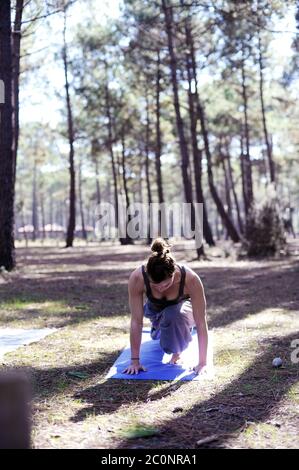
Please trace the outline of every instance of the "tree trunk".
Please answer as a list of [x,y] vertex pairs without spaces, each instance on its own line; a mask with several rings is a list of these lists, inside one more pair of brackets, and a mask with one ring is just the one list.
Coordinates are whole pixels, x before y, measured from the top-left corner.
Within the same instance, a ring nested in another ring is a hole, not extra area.
[[[188,80],[188,98],[189,108],[190,126],[192,143],[194,170],[194,176],[197,202],[204,204],[203,205],[203,234],[209,246],[215,246],[215,244],[208,218],[202,187],[202,153],[198,147],[197,132],[197,114],[195,110],[195,104],[194,100],[197,94],[197,83],[195,74],[197,69],[196,64],[194,47],[190,22],[190,18],[186,18],[185,23],[185,30],[187,50],[189,51],[186,55],[186,64]],[[198,254],[200,256],[204,255],[204,249],[202,245]],[[194,93],[192,90],[192,79],[195,86]],[[184,5],[184,2],[181,0],[181,4]]]
[[[162,143],[160,121],[161,110],[160,105],[161,83],[161,70],[160,51],[158,51],[157,56],[157,62],[156,85],[156,149],[155,153],[156,173],[157,182],[158,196],[159,203],[163,203],[164,201],[163,189],[161,169],[161,161]],[[149,118],[148,102],[147,104],[147,118]]]
[[41,190],[40,197],[40,202],[41,214],[42,232],[42,240],[44,241],[46,237],[45,226],[45,214],[44,199],[44,195],[42,191]]
[[177,132],[178,134],[181,157],[181,166],[183,183],[185,199],[186,203],[191,204],[191,228],[195,230],[195,213],[192,194],[192,186],[188,171],[189,169],[189,154],[188,147],[185,135],[183,120],[181,114],[178,88],[177,69],[177,59],[174,47],[173,22],[173,12],[168,0],[162,0],[162,6],[168,42],[168,48],[170,59],[170,63],[171,79],[173,91],[173,102],[175,111]]
[[12,33],[12,95],[13,117],[13,145],[12,145],[14,165],[13,173],[14,183],[15,185],[16,177],[17,155],[18,148],[19,134],[19,87],[20,65],[20,57],[21,35],[22,16],[23,14],[24,0],[16,0],[16,9],[15,16],[14,25]]
[[100,204],[101,202],[101,194],[100,187],[99,176],[99,172],[98,161],[97,156],[96,156],[94,161],[95,165],[96,184],[96,196],[97,204]]
[[214,183],[212,164],[212,157],[210,152],[208,132],[206,127],[204,111],[199,99],[198,100],[198,109],[199,117],[201,124],[201,130],[202,132],[207,160],[208,174],[208,180],[210,191],[217,208],[223,224],[226,228],[229,236],[235,242],[239,242],[240,238],[238,233],[232,221],[225,210]]
[[263,62],[262,47],[260,33],[259,31],[258,36],[258,49],[259,55],[258,59],[259,65],[259,76],[260,74],[259,86],[260,98],[262,115],[263,127],[265,142],[270,174],[270,181],[275,184],[275,166],[272,153],[272,148],[270,142],[267,125],[265,108],[264,99],[264,85]]
[[79,167],[79,182],[78,180],[79,186],[78,188],[79,202],[80,211],[81,221],[82,235],[83,239],[87,241],[87,234],[85,226],[84,209],[83,204],[82,185],[82,162],[80,158]]
[[[121,162],[122,170],[123,186],[125,194],[126,206],[127,214],[130,204],[129,192],[128,190],[126,172],[126,167],[125,156],[126,152],[125,135],[125,131],[123,126],[122,128],[121,134],[122,148],[122,157]],[[126,244],[133,244],[133,241],[128,235],[124,238],[120,238],[121,244],[125,245]],[[130,221],[130,217],[129,215],[129,219]]]
[[1,0],[0,5],[0,79],[5,89],[4,104],[0,104],[0,203],[0,267],[4,266],[6,270],[12,270],[15,266],[14,227],[14,163],[12,149],[12,141],[13,137],[12,126],[12,61],[11,38],[11,4],[10,0]]
[[[156,75],[156,107],[155,111],[156,115],[156,137],[155,158],[156,178],[158,194],[158,198],[159,204],[164,204],[164,197],[162,176],[161,165],[162,143],[161,122],[161,104],[160,100],[161,92],[161,63],[160,52],[161,51],[157,50]],[[167,227],[165,217],[165,215],[162,211],[161,215],[161,219],[159,222],[159,235],[162,235],[162,227]],[[147,109],[148,125],[149,129],[149,106]],[[150,237],[148,237],[148,243],[150,243]],[[165,234],[165,238],[167,238],[168,234],[169,233]]]
[[228,173],[225,162],[226,158],[225,157],[221,151],[221,163],[223,171],[224,176],[225,188],[225,196],[227,208],[227,212],[230,218],[233,220],[232,211],[231,195],[230,192],[231,187],[229,178]]
[[38,222],[38,213],[37,192],[37,163],[35,159],[34,162],[33,172],[32,193],[32,223],[33,229],[32,236],[32,240],[35,241],[38,236],[39,231]]
[[[118,191],[117,172],[114,153],[113,146],[113,126],[111,112],[110,96],[109,92],[108,83],[108,72],[107,74],[105,88],[105,102],[107,122],[107,127],[108,137],[107,146],[110,154],[112,171],[113,181],[113,186],[115,217],[116,229],[118,226],[119,219],[118,204]],[[106,72],[108,67],[106,63]]]
[[[212,160],[209,143],[209,138],[205,120],[204,110],[199,96],[198,89],[197,70],[194,43],[191,30],[190,29],[189,36],[189,45],[191,53],[191,60],[193,72],[193,77],[195,88],[195,94],[197,117],[200,121],[201,127],[201,131],[204,143],[205,151],[207,159],[208,169],[208,178],[209,186],[212,196],[222,220],[227,229],[229,235],[235,243],[239,241],[239,235],[233,223],[224,208],[213,181]],[[206,224],[204,218],[204,226]]]
[[[150,209],[152,202],[152,196],[150,180],[150,161],[149,157],[150,141],[150,113],[149,106],[148,87],[146,90],[146,127],[145,150],[145,160],[146,182],[147,196],[148,208]],[[147,231],[147,243],[150,244],[151,242],[149,226],[148,224]],[[158,183],[158,176],[157,178],[157,185]],[[160,110],[159,115],[160,117]],[[160,123],[159,128],[160,130]],[[158,115],[157,118],[158,120]],[[158,132],[157,135],[158,137]]]
[[93,139],[91,143],[91,156],[95,166],[96,186],[96,198],[97,204],[101,204],[101,195],[99,177],[99,169],[98,156],[98,152],[99,148],[97,139]]
[[189,153],[184,131],[184,127],[183,120],[181,115],[178,89],[177,70],[177,60],[174,48],[173,39],[173,26],[172,9],[169,5],[169,0],[162,0],[162,6],[164,14],[168,41],[168,47],[170,58],[171,79],[173,90],[174,106],[176,118],[176,122],[182,161],[181,165],[185,196],[186,202],[192,202],[192,193],[191,184],[188,172],[189,162]]
[[67,49],[66,38],[66,11],[64,11],[64,18],[63,41],[63,55],[64,71],[65,79],[66,101],[67,106],[68,128],[68,135],[70,152],[69,153],[69,163],[70,181],[69,204],[69,218],[67,232],[66,243],[66,247],[73,247],[74,236],[76,221],[76,190],[75,165],[74,158],[75,160],[74,147],[74,136],[73,119],[71,102],[69,90],[68,65]]
[[226,156],[228,167],[228,173],[230,181],[230,185],[232,189],[235,204],[239,228],[241,235],[244,231],[243,228],[243,224],[241,216],[239,203],[235,186],[235,184],[233,176],[233,171],[231,163],[230,154],[228,143],[226,143]]
[[148,90],[146,93],[146,129],[145,150],[145,161],[146,179],[147,193],[147,197],[149,208],[152,201],[152,196],[150,184],[150,170],[149,166],[150,162],[149,159],[150,137],[150,122],[149,109],[149,105]]
[[139,198],[138,202],[142,203],[143,205],[143,168],[144,162],[142,158],[143,153],[143,149],[141,146],[141,148],[139,147],[140,154],[140,158],[138,160],[139,166],[138,164],[139,170],[139,178],[137,178],[137,181]]
[[[21,218],[21,224],[23,228],[24,228],[26,224],[26,220],[24,210],[24,200],[23,191],[22,182],[20,181],[19,189],[21,202],[21,214],[20,212]],[[25,230],[23,233],[25,241],[25,245],[27,249],[28,246],[28,240],[27,233]]]
[[52,231],[52,226],[54,221],[53,214],[53,205],[54,207],[53,193],[52,189],[50,189],[50,193],[49,208],[50,221],[51,229]]
[[240,167],[242,183],[242,189],[243,201],[245,216],[246,218],[247,213],[246,208],[248,205],[246,187],[245,167],[244,158],[244,148],[243,133],[241,133],[240,138]]
[[242,83],[242,91],[244,114],[244,132],[246,152],[243,152],[244,178],[246,198],[244,198],[246,218],[253,202],[253,192],[252,175],[252,171],[250,155],[250,138],[249,134],[248,113],[248,102],[246,81],[245,66],[245,51],[243,45],[242,52],[243,56],[241,61]]
[[128,192],[126,173],[125,155],[126,151],[125,142],[125,137],[124,128],[122,128],[121,143],[122,141],[122,158],[121,162],[122,168],[122,172],[123,184],[125,195],[126,205],[126,209],[128,209],[130,205],[129,190]]

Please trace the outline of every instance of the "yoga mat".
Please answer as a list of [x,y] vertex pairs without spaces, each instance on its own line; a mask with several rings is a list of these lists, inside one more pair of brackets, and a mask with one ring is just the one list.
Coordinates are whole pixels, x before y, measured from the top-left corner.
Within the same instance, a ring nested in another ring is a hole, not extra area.
[[[106,379],[111,378],[115,379],[136,380],[182,380],[186,381],[195,380],[202,380],[202,378],[194,373],[191,368],[198,364],[198,343],[196,329],[192,333],[192,340],[187,348],[181,355],[183,363],[178,365],[167,364],[171,358],[172,354],[167,354],[161,349],[159,340],[152,340],[150,336],[150,329],[143,329],[140,353],[140,362],[147,370],[146,372],[142,371],[137,374],[123,374],[122,372],[130,363],[131,353],[130,346],[124,349],[113,365],[106,376]],[[213,360],[213,334],[209,331],[208,363],[211,371],[207,376],[212,378]]]
[[36,329],[24,329],[4,328],[0,328],[0,360],[7,353],[15,350],[23,345],[27,345],[31,343],[36,342],[42,339],[48,335],[56,331],[57,330],[52,328]]

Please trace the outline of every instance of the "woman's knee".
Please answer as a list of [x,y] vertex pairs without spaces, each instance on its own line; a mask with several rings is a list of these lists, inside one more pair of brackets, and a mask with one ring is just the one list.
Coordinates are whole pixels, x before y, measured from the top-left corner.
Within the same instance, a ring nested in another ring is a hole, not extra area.
[[163,312],[163,317],[168,321],[172,321],[178,316],[181,314],[182,305],[180,304],[174,304],[176,305],[172,305],[165,308]]

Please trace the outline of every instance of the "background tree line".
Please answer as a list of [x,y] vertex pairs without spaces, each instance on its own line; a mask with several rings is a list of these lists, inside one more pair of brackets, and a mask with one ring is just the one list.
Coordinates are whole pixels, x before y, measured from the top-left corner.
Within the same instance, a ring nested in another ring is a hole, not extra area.
[[[291,31],[293,54],[281,65],[271,44],[282,33],[277,26],[289,15],[298,20],[297,1],[248,0],[243,2],[221,0],[161,0],[153,1],[125,0],[120,3],[120,14],[104,22],[97,19],[95,1],[11,1],[2,0],[0,8],[0,78],[5,82],[5,102],[1,107],[0,158],[0,265],[10,270],[15,264],[14,238],[45,239],[49,234],[66,237],[66,246],[72,246],[75,236],[91,239],[95,223],[95,206],[102,201],[117,203],[118,196],[122,195],[127,206],[132,202],[204,202],[204,236],[206,245],[212,246],[221,238],[243,243],[249,254],[275,253],[285,245],[285,228],[292,236],[298,224],[298,185],[299,173],[297,163],[298,141],[297,125],[298,117],[298,32]],[[61,103],[61,113],[55,125],[36,121],[20,124],[19,111],[22,106],[19,93],[35,75],[48,99]],[[44,65],[49,61],[61,70],[61,87],[55,94],[51,89],[52,74],[45,79]],[[47,34],[50,47],[39,51],[37,44],[41,28]],[[76,21],[79,11],[84,12],[84,21]],[[119,241],[124,244],[133,242],[127,237]],[[204,245],[196,254],[204,255]]]

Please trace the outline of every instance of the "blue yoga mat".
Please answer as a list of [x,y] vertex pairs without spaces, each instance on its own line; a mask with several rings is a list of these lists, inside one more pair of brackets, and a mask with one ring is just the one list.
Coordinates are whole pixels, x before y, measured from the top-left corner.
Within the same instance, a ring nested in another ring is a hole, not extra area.
[[[191,370],[198,362],[198,348],[197,331],[192,331],[192,340],[187,349],[183,352],[181,356],[183,363],[179,365],[167,364],[170,360],[172,355],[164,353],[160,346],[159,340],[152,340],[150,336],[150,329],[143,329],[140,353],[140,362],[147,370],[146,372],[142,371],[137,374],[123,374],[122,371],[130,364],[131,352],[129,347],[124,350],[117,359],[106,376],[106,379],[111,378],[115,379],[136,380],[182,380],[186,381],[195,380],[200,380],[202,379]],[[209,365],[212,366],[212,356],[210,352],[212,349],[211,332],[209,332]]]

